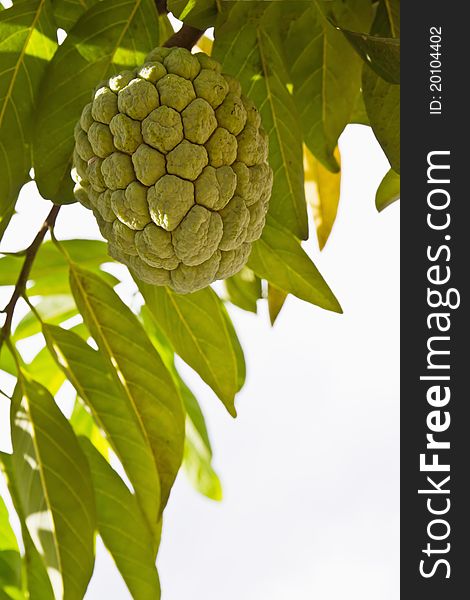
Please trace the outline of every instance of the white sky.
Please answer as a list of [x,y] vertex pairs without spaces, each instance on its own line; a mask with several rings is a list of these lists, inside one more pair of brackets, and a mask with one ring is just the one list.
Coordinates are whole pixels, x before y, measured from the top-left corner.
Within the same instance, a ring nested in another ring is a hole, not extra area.
[[[304,245],[342,303],[345,315],[334,315],[290,297],[273,330],[269,325],[265,304],[261,303],[258,317],[234,308],[230,311],[245,350],[248,368],[247,383],[237,399],[238,419],[231,419],[211,391],[187,367],[183,373],[203,404],[213,441],[215,462],[223,483],[225,498],[219,505],[196,494],[182,475],[178,478],[167,510],[163,541],[158,561],[164,600],[391,600],[399,598],[399,208],[397,203],[379,215],[374,208],[374,191],[387,169],[387,162],[368,128],[351,125],[342,137],[343,188],[338,219],[325,250],[320,255],[314,237]],[[48,211],[48,204],[38,199],[32,184],[23,195],[14,235],[7,237],[4,248],[24,247]],[[127,600],[131,597],[109,558],[99,547],[95,574],[85,600]],[[76,205],[61,210],[57,231],[58,237],[94,237],[99,234],[88,211]],[[9,449],[7,401],[0,397],[0,448]]]

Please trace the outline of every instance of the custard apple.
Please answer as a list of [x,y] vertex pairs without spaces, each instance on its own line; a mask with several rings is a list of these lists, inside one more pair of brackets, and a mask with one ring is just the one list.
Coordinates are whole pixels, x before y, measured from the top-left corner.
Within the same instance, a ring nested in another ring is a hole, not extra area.
[[246,264],[253,242],[261,236],[271,192],[273,175],[268,162],[268,142],[257,108],[242,94],[239,82],[222,72],[220,64],[204,53],[193,54],[184,48],[155,48],[147,57],[143,66],[133,71],[124,71],[98,86],[90,103],[85,106],[75,129],[75,144],[72,176],[76,184],[74,190],[76,198],[94,213],[103,236],[108,240],[110,255],[128,266],[138,279],[151,284],[169,286],[181,294],[195,291],[237,272]]

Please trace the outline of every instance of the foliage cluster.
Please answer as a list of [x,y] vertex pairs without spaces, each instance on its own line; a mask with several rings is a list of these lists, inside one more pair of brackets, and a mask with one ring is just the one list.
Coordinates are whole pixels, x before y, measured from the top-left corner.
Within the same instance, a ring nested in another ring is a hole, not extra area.
[[[156,562],[164,510],[181,463],[197,489],[210,498],[221,499],[220,483],[212,467],[212,449],[200,405],[175,368],[175,354],[192,367],[216,394],[231,415],[235,416],[235,398],[245,379],[244,355],[226,308],[226,302],[255,313],[259,302],[267,301],[274,322],[288,293],[327,310],[341,312],[340,305],[300,243],[308,238],[308,205],[312,204],[320,249],[325,245],[336,216],[340,192],[340,159],[337,140],[349,122],[371,126],[392,167],[377,190],[376,205],[381,211],[399,196],[399,0],[214,1],[210,0],[15,0],[10,8],[0,10],[0,236],[15,225],[15,208],[21,188],[33,179],[42,197],[52,202],[50,214],[31,245],[22,252],[8,254],[4,248],[0,263],[0,284],[14,291],[5,309],[0,339],[0,369],[14,378],[14,392],[1,394],[1,402],[10,402],[12,454],[0,453],[0,462],[21,529],[21,541],[15,537],[5,505],[0,498],[0,599],[81,600],[93,572],[96,532],[102,537],[134,599],[148,600],[161,597]],[[199,39],[199,47],[221,62],[225,71],[240,80],[244,93],[258,106],[269,141],[274,183],[267,223],[260,240],[255,243],[246,268],[226,281],[223,295],[209,287],[188,295],[137,282],[131,307],[114,290],[120,281],[105,269],[112,260],[103,241],[77,239],[57,240],[52,229],[60,209],[66,219],[68,203],[74,202],[70,175],[74,126],[97,83],[119,71],[140,65],[151,48],[165,44],[191,47]],[[65,416],[54,398],[67,380],[77,392],[73,414]],[[42,340],[36,356],[27,361],[22,353],[25,341],[33,338]],[[19,299],[27,302],[30,310],[17,324],[13,317]],[[185,22],[182,31],[174,33],[166,11]],[[214,26],[215,43],[203,32]],[[57,31],[66,39],[59,45]]]

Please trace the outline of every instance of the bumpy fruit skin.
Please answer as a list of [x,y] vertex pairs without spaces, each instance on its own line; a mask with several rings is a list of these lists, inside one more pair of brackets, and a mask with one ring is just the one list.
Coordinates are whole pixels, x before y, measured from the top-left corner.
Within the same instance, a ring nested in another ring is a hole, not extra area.
[[193,54],[182,48],[156,48],[147,56],[144,65],[134,71],[124,71],[98,86],[90,103],[85,106],[75,129],[74,167],[72,172],[77,200],[93,211],[103,236],[108,240],[110,255],[128,266],[137,277],[150,284],[169,286],[179,293],[193,292],[239,271],[248,259],[252,244],[261,235],[271,194],[273,174],[268,162],[268,143],[257,108],[242,95],[240,85],[235,79],[222,73],[220,64],[203,53]]

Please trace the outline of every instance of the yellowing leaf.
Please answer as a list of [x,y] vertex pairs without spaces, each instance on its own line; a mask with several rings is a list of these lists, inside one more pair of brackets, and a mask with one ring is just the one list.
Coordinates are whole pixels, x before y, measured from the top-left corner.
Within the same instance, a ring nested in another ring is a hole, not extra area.
[[[336,218],[340,196],[341,171],[334,173],[325,168],[321,162],[315,158],[305,145],[304,147],[304,165],[306,176],[306,197],[312,209],[320,250],[324,248],[330,234]],[[334,152],[334,156],[339,166],[341,162],[339,149],[337,147]]]
[[268,282],[268,306],[271,325],[275,325],[274,324],[283,306],[288,295],[286,292],[278,288],[272,284]]
[[208,36],[204,35],[200,39],[197,43],[197,47],[203,52],[210,56],[212,52],[213,42]]

